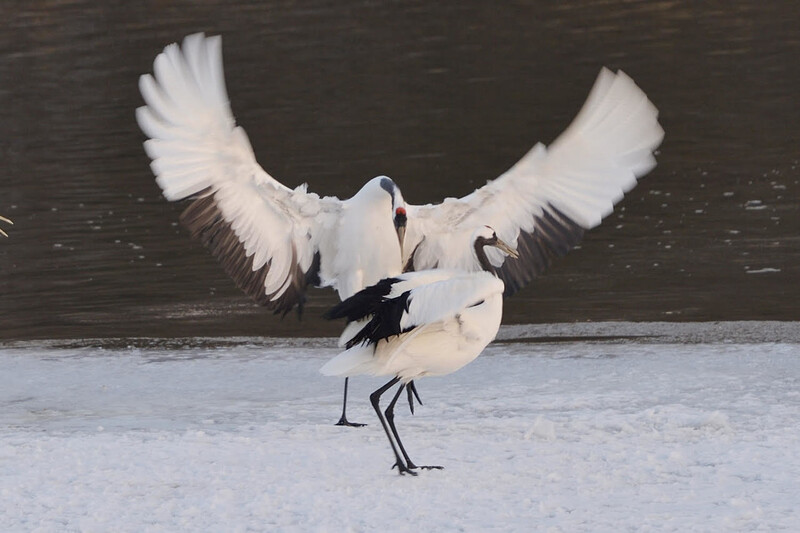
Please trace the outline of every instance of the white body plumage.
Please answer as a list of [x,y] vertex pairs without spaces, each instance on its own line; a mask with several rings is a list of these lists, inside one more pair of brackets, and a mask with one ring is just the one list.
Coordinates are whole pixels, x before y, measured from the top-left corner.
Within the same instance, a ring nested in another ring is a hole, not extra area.
[[[336,232],[329,241],[320,243],[320,253],[323,260],[321,264],[321,279],[329,280],[342,301],[365,287],[376,283],[383,278],[400,274],[402,270],[401,246],[392,215],[404,203],[398,188],[392,197],[380,186],[380,181],[389,179],[382,176],[369,181],[354,197],[344,201],[337,225]],[[335,258],[331,261],[324,261],[330,257]]]
[[408,308],[399,318],[398,329],[405,332],[380,340],[376,344],[358,345],[344,351],[321,368],[324,375],[349,376],[364,374],[398,376],[405,382],[427,376],[437,376],[452,373],[475,359],[496,336],[502,317],[503,282],[488,272],[471,273],[441,269],[400,275],[388,298],[398,297],[408,291]]

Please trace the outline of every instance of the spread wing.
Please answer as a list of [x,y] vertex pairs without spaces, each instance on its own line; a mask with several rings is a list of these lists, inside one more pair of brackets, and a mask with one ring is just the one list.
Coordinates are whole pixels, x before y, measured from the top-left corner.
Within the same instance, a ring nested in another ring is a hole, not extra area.
[[319,255],[334,246],[335,233],[333,228],[342,204],[337,198],[323,198],[307,192],[304,185],[293,190],[279,183],[260,167],[244,130],[236,125],[229,103],[223,74],[221,38],[195,34],[185,38],[181,46],[170,44],[154,60],[154,75],[146,74],[140,78],[140,89],[146,105],[137,109],[136,115],[140,128],[150,138],[143,144],[152,161],[151,167],[166,198],[173,201],[193,198],[181,217],[182,224],[209,249],[240,288],[259,303],[284,314],[297,305],[302,309],[307,284],[329,284],[330,280],[319,280]]
[[508,171],[495,180],[460,199],[451,198],[438,205],[409,206],[404,261],[407,271],[435,268],[481,269],[468,242],[475,228],[482,225],[490,225],[500,238],[516,248],[520,258],[507,257],[495,249],[485,249],[497,274],[505,283],[505,295],[513,294],[547,269],[554,258],[565,254],[579,243],[585,230],[596,227],[639,179],[656,165],[653,153],[663,138],[664,133],[657,120],[658,111],[632,79],[620,71],[615,74],[603,68],[585,104],[570,126],[548,147],[538,144]]

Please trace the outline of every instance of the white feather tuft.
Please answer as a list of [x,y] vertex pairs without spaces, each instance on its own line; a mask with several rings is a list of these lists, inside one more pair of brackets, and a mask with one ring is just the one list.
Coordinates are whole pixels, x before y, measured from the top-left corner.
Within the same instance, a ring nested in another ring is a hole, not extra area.
[[363,346],[359,345],[340,353],[320,368],[320,372],[324,375],[329,376],[337,376],[346,377],[352,375],[359,375],[369,372],[365,370],[372,364],[374,350],[373,346]]

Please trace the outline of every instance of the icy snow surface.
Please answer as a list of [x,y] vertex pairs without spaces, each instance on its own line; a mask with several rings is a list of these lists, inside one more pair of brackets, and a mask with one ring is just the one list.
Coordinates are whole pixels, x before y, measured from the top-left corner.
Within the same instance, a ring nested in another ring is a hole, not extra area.
[[[5,344],[0,353],[0,531],[86,532],[207,531],[798,531],[800,521],[800,361],[799,324],[771,323],[759,325],[708,325],[513,326],[475,362],[451,376],[418,381],[423,404],[412,418],[404,402],[398,405],[397,423],[412,458],[419,464],[442,464],[445,471],[423,471],[416,479],[390,470],[393,455],[366,397],[383,379],[359,378],[352,380],[350,419],[370,424],[357,430],[332,426],[339,415],[341,380],[320,376],[316,370],[336,352],[331,340],[208,339],[58,342]],[[517,342],[527,337],[547,338],[550,342]]]

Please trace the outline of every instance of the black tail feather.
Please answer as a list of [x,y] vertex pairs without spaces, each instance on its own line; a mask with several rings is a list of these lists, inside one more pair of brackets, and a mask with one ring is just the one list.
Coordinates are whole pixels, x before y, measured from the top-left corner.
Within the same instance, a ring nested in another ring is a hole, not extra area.
[[397,278],[386,278],[373,285],[362,290],[328,310],[323,316],[327,319],[334,319],[345,318],[351,322],[371,317],[367,324],[350,339],[346,345],[348,349],[360,344],[374,344],[381,340],[404,332],[400,325],[403,314],[408,311],[410,291],[408,291],[395,298],[387,299],[394,284],[401,280]]
[[388,338],[413,329],[413,327],[404,329],[401,326],[401,320],[404,313],[408,311],[410,291],[406,291],[398,297],[382,301],[374,307],[370,321],[351,339],[345,344],[348,349],[359,344],[376,344],[379,340]]
[[396,278],[386,278],[373,285],[362,290],[328,310],[323,316],[329,320],[345,318],[349,321],[356,321],[375,313],[377,308],[391,291],[392,285],[400,280]]

